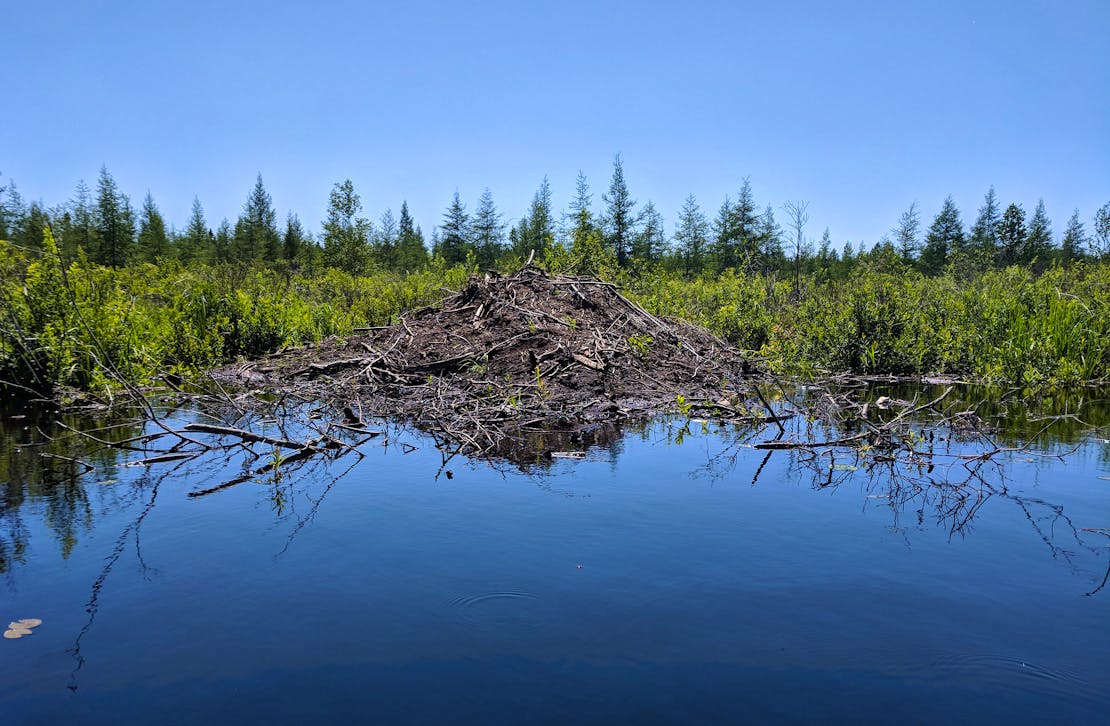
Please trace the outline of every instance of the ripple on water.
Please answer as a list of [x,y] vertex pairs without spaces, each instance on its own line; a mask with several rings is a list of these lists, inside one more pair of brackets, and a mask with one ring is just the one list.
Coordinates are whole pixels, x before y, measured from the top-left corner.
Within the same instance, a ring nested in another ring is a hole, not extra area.
[[927,667],[930,672],[940,675],[957,676],[961,680],[971,680],[979,684],[1015,689],[1034,689],[1041,692],[1064,696],[1100,697],[1104,688],[1088,680],[1080,673],[1008,656],[985,654],[955,654],[937,657]]
[[451,603],[463,620],[475,626],[486,627],[492,626],[499,627],[531,628],[537,626],[540,619],[533,604],[539,600],[533,593],[514,591],[495,591],[456,597]]

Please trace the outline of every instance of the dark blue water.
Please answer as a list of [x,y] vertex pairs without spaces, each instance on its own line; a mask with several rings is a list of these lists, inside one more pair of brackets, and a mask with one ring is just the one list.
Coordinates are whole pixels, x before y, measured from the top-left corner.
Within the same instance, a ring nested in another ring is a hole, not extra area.
[[[1110,527],[1110,465],[1100,433],[1042,438],[1039,449],[998,456],[1004,465],[959,488],[930,485],[837,460],[833,485],[827,485],[829,466],[785,451],[772,454],[752,484],[766,453],[736,445],[734,434],[695,424],[674,443],[680,423],[659,421],[579,460],[529,470],[452,459],[442,472],[443,456],[423,436],[397,431],[363,445],[361,461],[352,455],[200,497],[186,495],[235,476],[238,464],[215,459],[149,468],[106,465],[66,485],[11,448],[5,453],[0,618],[41,618],[32,636],[0,642],[0,718],[4,723],[237,722],[367,721],[372,722],[975,722],[988,721],[1105,723],[1110,710],[1110,586],[1101,587],[1110,566],[1110,538],[1094,530]],[[967,467],[951,457],[942,465],[953,480]],[[1063,461],[1036,455],[1075,448]]]

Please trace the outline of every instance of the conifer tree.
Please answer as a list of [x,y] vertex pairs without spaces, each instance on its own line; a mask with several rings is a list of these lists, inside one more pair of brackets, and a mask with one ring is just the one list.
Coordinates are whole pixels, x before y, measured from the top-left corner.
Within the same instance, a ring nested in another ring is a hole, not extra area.
[[235,259],[233,246],[234,244],[233,232],[229,221],[225,217],[218,227],[214,235],[211,235],[211,245],[213,257],[215,261],[224,263],[229,262]]
[[1069,220],[1061,242],[1060,256],[1065,265],[1083,257],[1088,242],[1085,230],[1077,208]]
[[1034,264],[1038,269],[1042,269],[1048,264],[1053,247],[1051,229],[1051,224],[1044,207],[1043,198],[1037,202],[1033,215],[1030,219],[1025,243],[1020,255],[1020,262],[1027,264]]
[[650,263],[658,261],[665,251],[667,246],[664,220],[651,201],[647,201],[641,213],[639,228],[633,239],[630,252],[632,259],[646,263]]
[[936,276],[942,273],[950,260],[960,254],[965,245],[965,236],[959,210],[952,197],[948,196],[945,200],[940,211],[934,219],[925,237],[925,244],[919,260],[919,267],[924,274]]
[[759,233],[759,215],[749,179],[745,177],[736,202],[731,211],[734,217],[731,227],[735,240],[735,250],[729,252],[733,258],[730,266],[737,266],[748,269],[756,267],[762,251]]
[[631,198],[624,177],[623,164],[620,154],[617,154],[614,161],[613,173],[608,193],[602,197],[606,207],[603,219],[604,240],[607,248],[615,254],[618,265],[623,267],[628,265],[631,244],[638,222],[635,212],[636,201]]
[[759,230],[759,236],[764,262],[765,269],[780,265],[783,259],[782,231],[775,219],[774,208],[768,203],[760,219]]
[[479,200],[473,222],[473,243],[476,249],[478,265],[488,268],[493,266],[503,250],[504,240],[504,225],[500,214],[497,210],[490,190],[487,186]]
[[22,198],[14,181],[9,181],[7,185],[0,188],[0,239],[14,239],[21,225],[26,212]]
[[134,244],[134,215],[127,197],[120,193],[116,184],[106,167],[102,167],[98,181],[96,215],[95,220],[98,244],[94,261],[107,266],[122,267],[130,261]]
[[472,249],[470,220],[457,190],[452,201],[443,216],[443,220],[439,228],[439,235],[434,249],[436,254],[440,256],[447,262],[453,264],[465,262],[467,255]]
[[88,255],[92,256],[96,248],[96,238],[95,215],[90,191],[84,180],[79,180],[74,195],[69,204],[71,216],[71,222],[62,240],[62,246],[68,259],[72,259],[78,254],[78,250],[84,250]]
[[736,217],[733,203],[727,194],[713,223],[713,233],[712,254],[714,268],[719,272],[735,265],[735,254],[731,251],[735,248],[738,235],[734,227]]
[[270,195],[266,192],[260,172],[249,195],[242,214],[235,225],[234,240],[235,256],[237,260],[248,261],[266,258],[275,259],[280,248],[280,238],[276,225],[276,218]]
[[709,225],[693,194],[687,196],[679,216],[676,231],[674,237],[687,274],[696,274],[704,270],[706,259],[706,252],[709,242]]
[[398,222],[398,239],[394,259],[394,269],[410,272],[420,269],[427,263],[428,254],[423,235],[419,228],[415,226],[407,205],[407,201],[403,201]]
[[212,247],[212,233],[208,228],[204,215],[204,211],[199,198],[194,197],[189,220],[185,230],[178,243],[178,257],[184,261],[201,260],[210,260],[214,254]]
[[920,218],[915,200],[908,209],[900,217],[899,223],[891,232],[894,238],[894,243],[901,259],[904,264],[910,265],[917,259],[919,252],[919,242]]
[[399,236],[398,223],[389,207],[383,213],[372,244],[373,252],[377,265],[384,269],[394,269],[395,257]]
[[549,179],[545,176],[530,205],[528,212],[517,225],[515,235],[511,235],[513,252],[518,256],[527,258],[534,250],[538,259],[554,241],[554,222]]
[[998,226],[1000,222],[1000,212],[994,188],[992,185],[984,198],[984,205],[979,209],[977,218],[971,229],[968,245],[967,256],[973,269],[982,270],[995,264],[998,258]]
[[153,199],[152,195],[148,191],[142,206],[137,250],[139,258],[144,261],[153,262],[167,255],[169,251],[169,240],[166,230],[164,220]]
[[370,240],[373,231],[370,222],[358,215],[362,208],[361,201],[350,179],[336,183],[330,193],[326,219],[323,226],[323,252],[326,263],[330,266],[358,275],[365,273],[369,267],[371,255]]
[[598,229],[592,211],[592,198],[587,179],[583,172],[579,170],[576,182],[576,189],[574,198],[563,215],[563,228],[564,242],[570,247],[575,240],[592,231]]
[[1004,212],[997,228],[997,233],[999,245],[999,261],[1002,266],[1007,266],[1023,262],[1022,255],[1026,245],[1027,231],[1025,223],[1025,212],[1019,204],[1011,203]]
[[287,263],[292,263],[302,258],[308,245],[306,235],[298,216],[290,211],[287,216],[285,231],[282,238],[282,257]]

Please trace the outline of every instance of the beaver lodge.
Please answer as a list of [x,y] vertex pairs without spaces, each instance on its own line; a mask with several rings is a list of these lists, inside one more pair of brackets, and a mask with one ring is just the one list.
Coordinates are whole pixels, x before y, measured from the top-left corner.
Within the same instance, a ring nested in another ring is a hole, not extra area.
[[615,285],[593,278],[547,273],[530,264],[512,275],[472,276],[465,288],[435,305],[408,312],[395,325],[360,329],[348,339],[332,339],[216,370],[217,379],[338,407],[352,427],[362,427],[364,416],[400,418],[471,455],[528,458],[574,449],[605,439],[619,420],[681,409],[731,419],[747,418],[740,384],[754,370],[741,352],[703,329],[683,321],[656,317],[620,294]]

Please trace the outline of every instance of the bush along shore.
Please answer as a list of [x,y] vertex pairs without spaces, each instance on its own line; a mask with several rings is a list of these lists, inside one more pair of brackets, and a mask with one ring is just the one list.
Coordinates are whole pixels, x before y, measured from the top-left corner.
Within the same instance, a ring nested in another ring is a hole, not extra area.
[[[714,275],[690,275],[662,266],[620,267],[604,255],[552,246],[537,264],[550,272],[592,272],[611,282],[649,314],[690,321],[737,347],[761,367],[777,373],[807,377],[841,374],[953,377],[1025,385],[1066,385],[1105,381],[1110,365],[1110,263],[1089,261],[1039,271],[1016,266],[970,274],[924,275],[910,267],[861,261],[843,276],[729,270]],[[395,323],[403,312],[439,301],[465,287],[471,275],[482,272],[474,260],[450,265],[438,256],[413,271],[378,270],[356,275],[331,267],[252,263],[211,264],[173,260],[112,267],[61,254],[48,227],[38,250],[0,242],[0,380],[9,387],[55,397],[70,389],[104,396],[123,383],[145,385],[167,376],[188,378],[221,364]],[[503,273],[520,268],[521,259],[503,259]],[[655,342],[644,339],[645,355]]]

